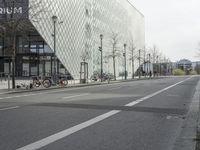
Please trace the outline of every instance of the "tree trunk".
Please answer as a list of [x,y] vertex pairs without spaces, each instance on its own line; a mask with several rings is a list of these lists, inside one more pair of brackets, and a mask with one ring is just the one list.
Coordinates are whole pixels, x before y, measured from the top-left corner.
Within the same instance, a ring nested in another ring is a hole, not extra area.
[[134,59],[132,59],[132,78],[133,80],[135,76],[134,73]]
[[13,49],[12,58],[12,88],[15,89],[15,83],[16,69],[16,65],[15,61],[16,55],[16,35],[14,31],[13,30],[12,44],[12,51]]
[[[12,47],[12,88],[15,89],[15,82],[16,70],[15,66],[16,66],[15,62],[16,54],[16,27],[14,21],[14,11],[12,11],[11,17],[12,25],[12,33],[11,37]],[[13,0],[12,1],[12,10],[15,10],[14,9],[15,5],[15,1]]]
[[114,75],[114,79],[116,82],[116,72],[115,61],[115,57],[113,57],[113,65]]

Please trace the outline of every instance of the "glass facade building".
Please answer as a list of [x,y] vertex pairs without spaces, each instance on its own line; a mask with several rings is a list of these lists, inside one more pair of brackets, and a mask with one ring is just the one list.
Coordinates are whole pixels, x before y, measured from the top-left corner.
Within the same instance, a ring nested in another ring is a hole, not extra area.
[[[89,76],[100,69],[100,53],[99,49],[100,43],[100,34],[103,34],[103,64],[104,72],[113,73],[113,61],[111,57],[113,45],[112,42],[112,34],[114,33],[118,35],[119,39],[116,45],[119,55],[116,59],[116,74],[118,75],[123,69],[124,64],[123,57],[124,43],[127,43],[127,51],[134,45],[137,49],[143,49],[145,42],[144,16],[127,0],[50,0],[29,0],[29,11],[28,18],[30,25],[34,27],[34,29],[27,33],[26,37],[20,35],[20,32],[17,36],[16,44],[17,54],[16,68],[18,76],[30,76],[42,74],[52,74],[53,70],[54,49],[56,49],[55,56],[56,54],[56,65],[58,72],[66,73],[70,74],[73,78],[78,79],[80,78],[80,72],[81,62],[86,61],[88,64],[88,72]],[[9,56],[6,49],[5,38],[0,38],[0,72],[9,72],[11,65]],[[129,52],[127,52],[127,68],[129,77],[132,75],[132,65],[129,57]],[[56,16],[57,20],[54,23],[52,17]]]

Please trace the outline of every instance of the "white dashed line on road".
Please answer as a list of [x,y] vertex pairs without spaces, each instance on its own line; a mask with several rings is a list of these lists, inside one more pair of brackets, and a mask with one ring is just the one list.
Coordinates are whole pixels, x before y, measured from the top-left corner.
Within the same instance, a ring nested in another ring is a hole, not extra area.
[[76,95],[65,97],[61,98],[63,99],[68,99],[72,98],[85,96],[89,95],[89,93],[84,94]]

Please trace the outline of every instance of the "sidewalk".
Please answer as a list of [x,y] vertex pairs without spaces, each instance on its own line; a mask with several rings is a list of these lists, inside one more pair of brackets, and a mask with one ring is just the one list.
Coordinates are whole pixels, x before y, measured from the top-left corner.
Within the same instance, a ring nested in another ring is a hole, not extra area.
[[[127,82],[141,80],[157,79],[164,78],[162,77],[149,78],[147,77],[141,77],[140,79],[137,77],[133,79],[132,78],[128,78],[127,80],[122,79],[122,77],[119,78],[118,77],[116,81],[113,80],[108,83],[108,81],[101,82],[99,81],[91,82],[83,84],[81,84],[79,80],[70,80],[68,81],[68,85],[65,87],[55,86],[51,86],[53,87],[47,88],[41,87],[33,89],[27,89],[24,87],[17,89],[12,89],[12,83],[10,80],[10,91],[8,88],[8,81],[0,81],[0,94],[16,93],[27,92],[31,92],[45,90],[57,89],[64,88],[71,88],[78,87],[91,86],[98,85],[111,84],[123,82]],[[23,84],[28,85],[31,83],[31,80],[16,80],[16,86],[19,85]]]
[[[12,88],[12,81],[10,81],[10,85],[9,86],[9,81],[7,80],[1,80],[0,83],[0,94],[2,90],[3,92],[7,91],[8,92],[13,91]],[[17,91],[21,90],[27,90],[25,86],[24,88],[22,85],[30,85],[31,82],[32,84],[32,80],[27,79],[21,80],[23,79],[17,79],[15,80],[16,84],[14,85],[19,86],[20,86],[22,87],[15,90],[19,90]],[[79,84],[79,81],[77,80],[68,80],[68,86],[70,86],[74,85]],[[43,87],[38,87],[40,88],[36,88],[39,89],[46,89]],[[33,88],[32,90],[34,90]]]

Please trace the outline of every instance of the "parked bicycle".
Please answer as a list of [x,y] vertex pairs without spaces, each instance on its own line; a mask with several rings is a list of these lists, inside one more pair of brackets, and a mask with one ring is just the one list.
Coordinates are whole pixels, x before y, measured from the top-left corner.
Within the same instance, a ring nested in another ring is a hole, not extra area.
[[37,88],[41,86],[46,87],[44,88],[49,88],[51,85],[51,79],[50,78],[52,77],[48,77],[44,76],[46,77],[38,76],[34,76],[36,77],[32,77],[33,81],[32,85],[33,83],[32,87],[33,85],[33,89],[34,87]]
[[64,87],[68,85],[68,83],[67,76],[66,76],[63,74],[56,74],[58,75],[52,77],[54,78],[50,81],[53,83],[55,82],[55,78],[56,80],[56,85],[58,85],[62,87]]

